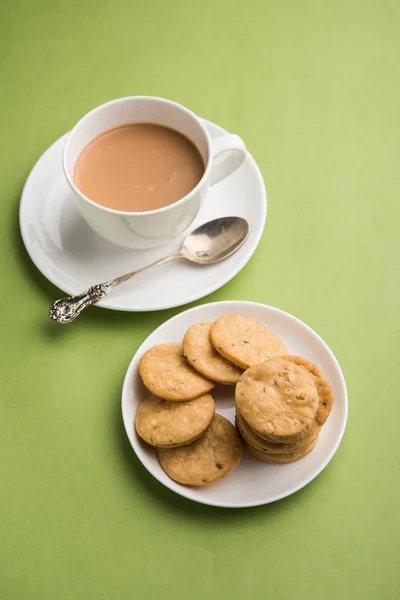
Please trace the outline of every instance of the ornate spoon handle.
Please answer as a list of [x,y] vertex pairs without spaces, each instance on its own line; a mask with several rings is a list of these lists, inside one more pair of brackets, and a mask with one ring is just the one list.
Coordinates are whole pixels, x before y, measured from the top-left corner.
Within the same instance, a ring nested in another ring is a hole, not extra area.
[[62,324],[66,324],[72,321],[81,313],[83,309],[92,304],[95,303],[107,294],[108,291],[105,284],[100,284],[91,287],[83,293],[75,296],[58,299],[50,306],[49,317]]
[[130,272],[104,283],[92,286],[87,290],[81,294],[56,300],[50,307],[49,317],[61,324],[69,323],[78,317],[83,310],[88,306],[96,303],[102,298],[111,290],[118,285],[130,279],[137,274],[158,265],[163,264],[172,260],[184,257],[180,251],[176,253],[159,259],[134,271]]

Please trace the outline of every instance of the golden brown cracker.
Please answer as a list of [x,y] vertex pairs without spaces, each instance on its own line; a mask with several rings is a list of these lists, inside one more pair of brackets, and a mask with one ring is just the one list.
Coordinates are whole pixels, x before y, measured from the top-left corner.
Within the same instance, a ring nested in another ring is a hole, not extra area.
[[209,425],[213,417],[215,409],[214,400],[209,393],[194,399],[187,401],[175,402],[162,399],[151,395],[143,401],[136,412],[135,425],[138,435],[149,444],[159,447],[174,447],[194,441],[202,434]]
[[192,368],[183,356],[181,343],[168,343],[154,346],[143,355],[140,361],[140,374],[143,381],[148,390],[153,394],[161,398],[172,401],[181,401],[193,399],[207,393],[214,387],[214,383],[207,379]]
[[219,353],[227,359],[243,369],[266,360],[275,355],[287,354],[287,351],[281,339],[271,331],[264,325],[254,320],[235,314],[227,314],[220,317],[213,325],[211,331],[211,342]]
[[177,448],[165,449],[157,449],[158,457],[162,468],[170,478],[182,484],[197,486],[207,486],[223,478],[237,467],[241,459],[243,450],[241,440],[235,427],[226,419],[218,414],[214,414],[211,424],[202,436],[197,440],[191,443]]

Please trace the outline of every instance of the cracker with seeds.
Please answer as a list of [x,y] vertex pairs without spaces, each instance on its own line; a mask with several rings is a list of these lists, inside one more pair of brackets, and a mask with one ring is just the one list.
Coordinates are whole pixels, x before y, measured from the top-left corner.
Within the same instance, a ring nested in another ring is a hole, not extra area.
[[135,426],[138,434],[146,443],[159,447],[175,447],[192,442],[200,436],[208,427],[213,417],[215,409],[214,400],[209,393],[192,400],[177,402],[165,400],[151,395],[142,402],[137,411],[135,419]]
[[168,343],[158,345],[153,347],[144,354],[141,359],[139,368],[141,377],[146,387],[151,393],[161,398],[172,401],[183,401],[196,398],[207,393],[214,387],[214,383],[209,380],[193,369],[183,356],[181,343]]
[[235,427],[225,418],[218,414],[214,414],[211,424],[202,436],[197,440],[189,444],[175,448],[157,450],[159,461],[166,474],[175,481],[182,484],[196,486],[206,486],[220,480],[233,471],[239,465],[243,450],[241,440]]
[[214,324],[211,329],[211,341],[216,350],[225,358],[241,368],[246,369],[251,366],[262,362],[275,355],[287,354],[287,351],[281,339],[271,331],[264,325],[254,320],[235,314],[227,314],[220,317]]

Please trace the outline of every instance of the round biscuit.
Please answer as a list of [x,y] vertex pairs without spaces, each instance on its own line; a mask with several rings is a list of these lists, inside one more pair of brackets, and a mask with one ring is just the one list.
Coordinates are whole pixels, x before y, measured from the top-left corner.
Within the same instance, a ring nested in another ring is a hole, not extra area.
[[170,478],[182,484],[197,486],[207,486],[223,478],[237,467],[242,457],[243,449],[240,437],[235,427],[225,418],[218,414],[215,414],[207,430],[199,439],[189,444],[176,448],[156,450],[161,467]]
[[211,331],[211,342],[219,353],[224,357],[232,362],[236,365],[244,369],[264,361],[275,355],[287,354],[287,351],[281,339],[271,331],[264,325],[254,320],[235,314],[227,314],[220,317],[213,325]]
[[216,382],[227,385],[236,383],[242,373],[242,369],[232,363],[219,354],[211,343],[210,334],[213,323],[206,322],[196,324],[189,328],[184,337],[183,342],[183,354],[194,369],[206,377]]
[[138,434],[146,443],[159,447],[176,447],[193,441],[201,435],[209,425],[214,414],[215,408],[214,400],[209,393],[192,400],[179,402],[168,401],[151,395],[143,401],[136,412],[135,425]]
[[168,343],[155,346],[148,350],[141,358],[139,368],[141,377],[144,384],[151,393],[161,398],[172,401],[183,401],[193,399],[207,393],[214,387],[214,383],[207,379],[192,368],[183,356],[182,351],[182,345],[179,343]]

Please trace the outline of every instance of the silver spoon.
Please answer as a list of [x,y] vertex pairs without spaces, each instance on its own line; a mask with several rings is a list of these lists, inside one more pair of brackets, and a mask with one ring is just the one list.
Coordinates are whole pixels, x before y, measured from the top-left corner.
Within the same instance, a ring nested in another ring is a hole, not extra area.
[[78,295],[57,300],[50,306],[49,317],[62,324],[71,322],[88,306],[97,302],[118,285],[130,279],[135,275],[145,271],[155,266],[163,264],[172,260],[183,258],[201,265],[209,265],[220,261],[232,255],[244,242],[249,232],[249,223],[242,217],[225,217],[210,221],[200,226],[185,238],[180,251],[159,259],[147,265],[104,283],[95,285]]

